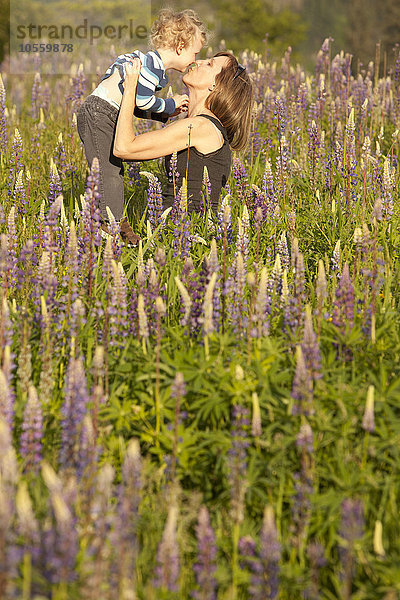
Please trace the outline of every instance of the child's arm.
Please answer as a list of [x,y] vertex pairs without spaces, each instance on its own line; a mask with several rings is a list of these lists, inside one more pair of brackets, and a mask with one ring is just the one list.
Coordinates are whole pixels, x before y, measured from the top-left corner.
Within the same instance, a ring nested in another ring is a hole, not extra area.
[[174,113],[170,114],[166,112],[162,113],[157,113],[148,111],[144,111],[135,106],[134,113],[135,117],[154,120],[161,122],[166,123],[170,117],[175,116],[187,111],[188,107],[188,103],[189,99],[187,95],[174,95],[173,98],[175,102],[176,107]]
[[137,108],[145,112],[158,113],[165,113],[170,116],[175,112],[176,108],[175,98],[170,98],[164,99],[156,97],[154,94],[159,83],[164,74],[164,72],[160,64],[157,64],[157,56],[149,52],[144,56],[144,60],[140,70],[139,80],[138,80],[136,96],[136,104]]

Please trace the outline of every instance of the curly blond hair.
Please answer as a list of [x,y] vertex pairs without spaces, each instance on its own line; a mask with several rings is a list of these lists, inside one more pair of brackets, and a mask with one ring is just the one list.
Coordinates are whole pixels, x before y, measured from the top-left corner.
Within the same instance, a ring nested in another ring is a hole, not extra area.
[[185,48],[191,44],[198,28],[201,34],[203,45],[207,44],[208,38],[208,32],[206,27],[194,10],[187,9],[177,13],[170,8],[165,8],[160,11],[157,19],[152,26],[149,38],[149,44],[152,49],[162,48],[175,49],[182,41]]

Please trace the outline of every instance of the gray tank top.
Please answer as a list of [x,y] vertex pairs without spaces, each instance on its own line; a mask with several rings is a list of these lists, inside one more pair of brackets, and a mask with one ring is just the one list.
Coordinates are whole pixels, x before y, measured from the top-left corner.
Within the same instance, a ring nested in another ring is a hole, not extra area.
[[[190,147],[187,179],[188,193],[188,212],[199,211],[202,200],[201,194],[204,166],[208,167],[207,168],[211,186],[211,195],[210,197],[213,211],[216,212],[218,207],[218,201],[221,189],[225,186],[230,173],[231,161],[231,153],[226,130],[217,118],[202,113],[201,115],[197,115],[208,119],[215,124],[223,136],[224,140],[222,147],[215,151],[205,154],[201,153],[194,147]],[[188,148],[177,152],[177,170],[180,176],[176,186],[178,191],[186,174]],[[164,209],[173,205],[174,199],[174,190],[172,181],[168,181],[164,195]],[[168,176],[170,168],[171,155],[165,156],[165,167]]]

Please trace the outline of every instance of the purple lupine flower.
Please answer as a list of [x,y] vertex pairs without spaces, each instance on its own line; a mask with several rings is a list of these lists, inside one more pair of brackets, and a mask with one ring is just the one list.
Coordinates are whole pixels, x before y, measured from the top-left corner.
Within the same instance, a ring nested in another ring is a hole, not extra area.
[[297,90],[296,103],[296,115],[301,119],[303,119],[307,112],[308,104],[308,91],[307,86],[305,82],[301,82]]
[[246,204],[243,205],[242,219],[238,218],[238,231],[236,245],[236,250],[241,252],[245,266],[247,267],[249,252],[249,240],[250,220],[248,210]]
[[149,179],[149,183],[147,196],[148,208],[148,217],[151,226],[153,230],[159,226],[161,222],[161,215],[163,211],[163,205],[161,184],[157,177],[150,173],[144,172]]
[[308,415],[313,414],[312,404],[313,396],[313,384],[310,372],[306,366],[301,346],[297,346],[296,353],[296,369],[293,381],[291,396],[296,402],[294,404],[292,410],[292,414],[301,414]]
[[329,67],[329,53],[330,43],[334,41],[332,37],[324,38],[324,41],[317,55],[316,65],[315,70],[315,75],[316,83],[319,87],[319,81],[321,74],[326,74]]
[[42,455],[43,422],[41,405],[35,387],[29,384],[28,398],[26,403],[22,425],[22,430],[20,442],[20,452],[25,460],[25,470],[28,471],[32,469],[36,469],[41,461]]
[[220,271],[220,267],[218,259],[217,247],[215,239],[214,237],[211,242],[211,250],[209,255],[206,259],[207,273],[207,284],[209,284],[213,273],[217,273],[217,280],[216,280],[213,292],[213,322],[215,331],[219,331],[221,314],[221,283],[219,275]]
[[170,218],[174,224],[174,231],[173,246],[174,250],[173,255],[175,257],[179,256],[184,258],[189,256],[191,244],[190,237],[190,221],[187,212],[187,189],[186,182],[185,179],[182,186],[180,189],[174,203],[175,207],[175,214]]
[[373,209],[371,213],[371,221],[372,223],[374,219],[378,222],[382,221],[383,215],[383,208],[382,199],[380,198],[376,198],[375,200]]
[[263,267],[261,271],[258,289],[255,303],[254,312],[252,316],[252,319],[254,323],[254,327],[251,331],[252,337],[259,337],[268,335],[269,331],[269,318],[271,307],[271,297],[268,292],[268,279],[266,267]]
[[160,274],[157,273],[153,258],[149,258],[144,269],[140,275],[141,281],[139,279],[139,269],[138,272],[138,277],[137,281],[139,290],[143,296],[144,304],[149,330],[150,333],[157,333],[157,325],[159,317],[159,313],[157,310],[157,298],[161,296],[161,300],[166,301],[165,293],[164,295],[160,289]]
[[175,278],[175,282],[181,295],[182,302],[181,307],[181,311],[182,317],[180,323],[184,328],[189,322],[190,314],[192,303],[190,296],[186,288],[181,281],[176,275]]
[[204,295],[204,289],[206,284],[207,278],[204,262],[202,264],[200,272],[196,272],[191,257],[188,257],[185,261],[182,271],[182,282],[188,292],[191,302],[190,317],[188,323],[191,332],[196,332],[200,330],[202,322],[201,315],[202,315]]
[[[90,525],[93,535],[89,536],[88,543],[85,549],[84,561],[86,578],[85,579],[85,592],[87,589],[87,597],[93,598],[98,594],[98,590],[103,587],[105,582],[108,587],[109,582],[107,580],[111,569],[109,548],[112,544],[110,533],[114,520],[114,513],[112,500],[113,482],[115,474],[113,467],[109,464],[105,463],[100,469],[95,477],[95,483],[90,482],[88,492],[90,495],[90,499],[88,515]],[[117,557],[118,560],[123,557]]]
[[[303,543],[306,530],[310,520],[311,508],[311,496],[313,492],[312,480],[306,470],[302,467],[301,473],[297,472],[293,474],[294,484],[294,489],[295,493],[293,497],[293,503],[291,509],[291,523],[290,528],[292,535],[292,544],[299,548]],[[307,434],[304,439],[300,436],[300,443],[306,451],[310,441]]]
[[100,451],[100,449],[96,442],[92,419],[87,414],[83,420],[80,435],[76,466],[76,475],[78,480],[84,482],[82,487],[86,487],[86,492],[90,494],[92,490],[87,490],[88,485],[91,489],[96,470],[98,467],[97,463]]
[[160,245],[156,250],[154,255],[154,259],[157,264],[161,269],[165,267],[166,263],[166,257],[164,248]]
[[[114,260],[114,254],[112,246],[111,237],[107,238],[107,239],[103,253],[102,274],[105,280],[109,281],[112,275],[113,271],[112,261]],[[107,285],[106,294],[110,291]]]
[[1,234],[0,239],[0,272],[2,283],[2,288],[4,291],[6,296],[9,289],[12,289],[17,282],[17,267],[16,248],[17,242],[15,229],[14,212],[14,208],[13,206],[8,217],[9,235]]
[[141,338],[147,339],[149,336],[149,331],[148,322],[145,310],[144,303],[144,299],[142,294],[139,294],[137,298],[137,305],[138,327],[138,331]]
[[36,73],[34,77],[31,93],[31,111],[32,119],[38,118],[39,111],[38,108],[41,92],[41,80],[40,73]]
[[274,113],[277,130],[279,139],[285,136],[286,128],[286,107],[281,97],[277,95],[274,101]]
[[289,254],[285,232],[282,232],[282,233],[277,245],[277,251],[280,256],[282,269],[287,270],[289,266]]
[[293,232],[295,228],[296,218],[296,213],[294,210],[290,210],[287,214],[287,219],[289,230]]
[[129,187],[133,187],[136,188],[140,187],[141,183],[140,168],[140,162],[136,161],[126,161],[127,172],[128,178],[128,183]]
[[76,76],[72,77],[72,92],[66,99],[67,102],[71,102],[73,112],[77,113],[83,101],[83,99],[86,94],[87,81],[83,69],[83,65],[81,64],[78,69]]
[[171,398],[177,399],[181,399],[185,397],[186,395],[186,386],[184,378],[182,373],[181,372],[177,372],[174,378],[174,380],[171,386]]
[[126,451],[122,467],[121,478],[122,480],[118,492],[118,500],[113,538],[113,543],[118,550],[118,564],[119,580],[121,581],[126,578],[132,578],[138,551],[137,529],[139,516],[138,512],[141,499],[142,483],[142,465],[139,442],[136,440],[131,440]]
[[339,276],[341,275],[341,254],[340,243],[340,239],[336,242],[335,246],[331,260],[331,270]]
[[4,84],[0,74],[0,152],[5,153],[7,148],[8,135],[7,128],[7,122],[5,113],[6,109],[6,94]]
[[228,245],[232,242],[233,237],[232,230],[232,219],[231,202],[231,198],[230,194],[226,194],[222,200],[218,213],[218,239],[223,239],[224,234],[224,230],[226,230],[227,241]]
[[58,139],[57,144],[55,148],[54,155],[54,162],[56,166],[61,182],[65,179],[67,165],[66,164],[66,156],[65,149],[62,136],[62,133],[60,133]]
[[266,141],[260,133],[258,124],[255,124],[254,128],[251,130],[249,144],[249,148],[247,154],[248,157],[256,157],[260,154],[262,157],[266,151]]
[[279,542],[275,523],[273,510],[271,506],[267,506],[265,509],[262,529],[260,535],[260,555],[264,583],[263,598],[270,600],[277,598],[279,590],[279,573],[280,569],[279,564],[281,556],[281,547]]
[[14,137],[13,137],[11,154],[10,159],[10,169],[9,178],[8,193],[9,197],[12,197],[17,176],[18,173],[23,169],[22,156],[22,151],[23,149],[21,136],[18,129],[15,129]]
[[351,593],[355,559],[354,554],[354,543],[364,536],[364,529],[365,525],[363,504],[361,500],[354,499],[344,499],[341,505],[341,521],[339,533],[344,542],[339,548],[339,555],[341,566],[341,576],[343,581],[344,595],[345,598],[350,598]]
[[394,176],[395,170],[390,163],[389,159],[386,158],[384,162],[383,183],[382,211],[382,212],[387,220],[393,215],[394,206],[393,193],[395,185],[395,178]]
[[44,85],[44,89],[42,91],[41,98],[40,107],[44,112],[48,113],[50,108],[50,102],[52,93],[50,87],[49,83],[47,80]]
[[282,278],[283,272],[281,267],[281,263],[279,254],[277,254],[274,265],[267,283],[267,288],[268,294],[272,297],[275,293],[275,296],[280,297],[282,290]]
[[262,584],[262,567],[260,557],[257,549],[255,540],[251,536],[247,535],[248,536],[241,537],[239,541],[238,548],[241,555],[241,559],[240,563],[242,568],[247,567],[250,571],[252,573],[250,583],[248,590],[251,598],[257,600],[263,600],[264,596],[263,597],[264,592]]
[[264,195],[265,199],[265,210],[263,210],[264,219],[267,214],[272,215],[274,211],[276,204],[276,198],[274,188],[274,179],[272,171],[270,159],[266,159],[265,168],[262,187],[261,189]]
[[301,326],[303,308],[305,300],[305,285],[304,262],[303,254],[301,252],[297,251],[294,258],[294,273],[293,292],[287,300],[284,313],[284,323],[293,333]]
[[225,283],[225,287],[223,292],[227,300],[227,308],[234,330],[243,333],[247,324],[247,318],[244,314],[247,306],[247,299],[245,296],[246,270],[241,252],[239,250],[236,254],[234,261],[229,271],[229,276]]
[[59,251],[60,253],[62,241],[61,230],[58,219],[63,201],[62,195],[59,195],[50,206],[44,227],[42,248],[49,253],[51,262],[56,262],[56,256]]
[[319,344],[313,328],[311,311],[307,305],[305,314],[303,339],[301,345],[302,350],[306,367],[311,373],[313,381],[322,377],[321,366],[321,354]]
[[254,213],[254,226],[257,233],[258,234],[261,232],[264,220],[262,206],[260,205],[256,205]]
[[354,324],[354,288],[350,278],[349,267],[347,263],[345,263],[340,281],[336,290],[336,299],[333,306],[333,313],[332,320],[335,326],[339,328],[343,334],[348,329],[352,329]]
[[40,297],[45,295],[47,291],[46,300],[46,304],[50,309],[54,307],[55,303],[55,298],[58,282],[56,272],[56,267],[53,254],[46,251],[44,251],[39,261],[37,272],[36,285],[34,293],[35,297],[39,300],[38,305],[40,305]]
[[22,170],[17,174],[16,181],[14,186],[13,195],[13,202],[17,209],[18,213],[22,214],[26,214],[26,194],[24,185],[23,180],[23,172]]
[[209,513],[206,507],[201,506],[198,517],[198,523],[195,527],[198,547],[197,561],[193,568],[196,575],[196,580],[199,590],[192,593],[192,596],[197,600],[216,600],[216,594],[217,582],[215,577],[217,549],[216,544],[215,535],[210,523]]
[[[253,222],[257,231],[260,230],[267,215],[267,211],[264,194],[260,188],[257,185],[253,184],[251,186],[251,191],[249,203],[252,208],[253,216]],[[259,217],[256,217],[258,212]]]
[[78,295],[79,269],[79,256],[75,225],[74,221],[71,221],[71,225],[68,236],[68,240],[65,255],[65,267],[62,278],[62,286],[68,289],[67,309],[69,309],[71,303],[75,301]]
[[83,303],[80,298],[76,298],[71,306],[70,319],[70,336],[76,338],[84,325],[86,321],[85,318],[85,308]]
[[45,575],[53,584],[62,582],[66,583],[76,580],[76,562],[79,549],[78,532],[76,525],[77,520],[74,507],[77,492],[74,480],[70,479],[68,487],[64,487],[61,481],[51,467],[46,462],[42,467],[42,475],[50,493],[50,500],[54,517],[53,523],[48,522],[42,532],[42,544],[45,564]]
[[51,158],[49,177],[49,191],[48,200],[51,205],[55,200],[62,192],[62,187],[61,180],[58,173],[56,165]]
[[215,271],[211,276],[211,277],[206,287],[204,298],[203,309],[203,316],[201,320],[203,323],[203,330],[205,335],[211,334],[215,329],[213,319],[213,304],[214,291],[217,278],[217,274]]
[[311,182],[313,190],[315,189],[315,183],[317,164],[319,161],[319,143],[320,141],[318,129],[316,122],[312,120],[309,126],[308,131],[308,160],[311,173]]
[[307,554],[310,564],[310,581],[304,593],[304,598],[307,600],[319,600],[321,596],[321,592],[319,582],[320,572],[321,568],[327,565],[327,561],[325,557],[324,547],[319,542],[311,542],[307,548]]
[[153,582],[154,587],[174,592],[178,591],[178,580],[180,567],[179,558],[179,549],[176,536],[176,528],[177,524],[178,510],[175,505],[171,505],[168,512],[167,520],[161,541],[158,547],[157,554],[157,563],[155,573],[155,578]]
[[272,506],[265,507],[262,529],[260,535],[260,548],[257,552],[256,542],[249,536],[245,536],[239,540],[239,550],[243,558],[243,562],[250,570],[252,574],[249,589],[250,597],[254,600],[276,599],[279,591],[279,574],[280,568],[279,564],[281,556],[281,547],[278,540],[273,511]]
[[112,261],[113,275],[113,280],[111,284],[110,295],[110,303],[107,309],[110,315],[110,346],[115,346],[121,348],[124,346],[124,340],[128,334],[127,305],[127,291],[126,278],[123,269],[122,264]]
[[289,171],[289,166],[290,156],[288,144],[285,136],[282,136],[280,143],[280,151],[277,157],[276,162],[276,181],[279,193],[280,196],[284,196],[286,188],[286,181],[288,177]]
[[314,450],[313,445],[314,441],[313,432],[311,426],[307,423],[303,423],[300,427],[296,440],[296,446],[302,449],[309,454],[312,454]]
[[325,188],[329,188],[331,184],[330,177],[331,168],[329,152],[327,150],[325,142],[325,132],[321,130],[319,143],[320,151],[320,176],[324,184]]
[[211,182],[208,173],[207,167],[205,165],[204,168],[202,183],[202,189],[200,195],[201,199],[200,206],[200,210],[207,212],[208,209],[212,209],[211,200]]
[[27,396],[29,391],[29,387],[32,377],[32,350],[29,341],[31,330],[29,322],[25,321],[21,329],[22,337],[20,346],[20,350],[18,358],[17,380],[23,394]]
[[246,201],[249,195],[249,188],[248,179],[247,175],[246,170],[242,162],[238,157],[234,157],[232,165],[232,171],[236,186],[239,196],[239,200],[241,203]]
[[343,131],[342,126],[340,120],[336,126],[334,138],[334,149],[333,158],[335,166],[340,173],[344,172],[343,171],[344,155],[344,150]]
[[77,453],[79,440],[83,419],[86,414],[89,400],[86,377],[83,363],[81,358],[71,358],[67,370],[65,380],[65,397],[62,409],[62,443],[60,451],[60,463],[65,468],[72,468],[76,467],[78,458]]
[[[354,108],[352,108],[346,123],[345,130],[345,149],[346,151],[344,159],[345,165],[345,170],[346,186],[356,184],[355,172],[356,164],[355,141],[355,137]],[[347,190],[348,198],[350,194],[350,190]]]
[[361,538],[364,533],[364,528],[365,524],[364,519],[364,513],[363,504],[361,500],[344,499],[341,505],[341,522],[339,535],[350,544]]
[[173,183],[175,187],[174,186],[174,191],[175,191],[177,183],[179,179],[180,175],[178,171],[177,170],[177,153],[176,151],[172,153],[170,163],[169,174],[168,172],[169,181]]
[[318,271],[317,280],[315,288],[318,301],[319,305],[323,305],[322,304],[327,296],[327,282],[325,272],[325,268],[322,259],[320,259],[318,265]]
[[101,219],[99,205],[99,163],[96,157],[93,160],[90,173],[87,180],[87,185],[82,207],[80,224],[81,234],[79,238],[81,259],[81,271],[86,278],[88,283],[88,295],[91,296],[94,276],[94,272],[97,262],[97,249],[101,243],[100,221]]
[[232,442],[231,448],[228,452],[228,465],[229,471],[228,478],[231,490],[231,510],[233,519],[235,523],[242,523],[244,516],[244,499],[246,487],[247,455],[247,449],[249,445],[248,436],[248,431],[250,424],[250,413],[248,408],[237,404],[232,408],[232,415],[233,419],[231,432]]

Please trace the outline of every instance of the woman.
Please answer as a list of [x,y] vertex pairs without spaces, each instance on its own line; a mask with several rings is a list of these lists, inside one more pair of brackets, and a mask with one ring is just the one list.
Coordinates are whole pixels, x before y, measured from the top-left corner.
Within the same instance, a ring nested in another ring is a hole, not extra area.
[[[164,156],[168,173],[172,153],[177,151],[177,169],[181,179],[187,177],[188,199],[188,211],[198,210],[200,206],[204,166],[207,168],[211,186],[211,202],[213,210],[217,209],[220,190],[225,184],[229,175],[231,160],[231,148],[237,150],[244,148],[249,140],[252,105],[252,87],[250,79],[244,67],[238,63],[235,57],[230,53],[220,52],[210,59],[198,60],[190,66],[182,79],[189,91],[189,106],[187,118],[178,120],[162,129],[135,136],[132,123],[132,113],[134,108],[136,86],[140,69],[140,60],[135,60],[127,69],[125,89],[118,119],[113,151],[116,156],[128,160],[148,160]],[[174,198],[173,185],[170,181],[164,195],[164,208],[172,206]]]

